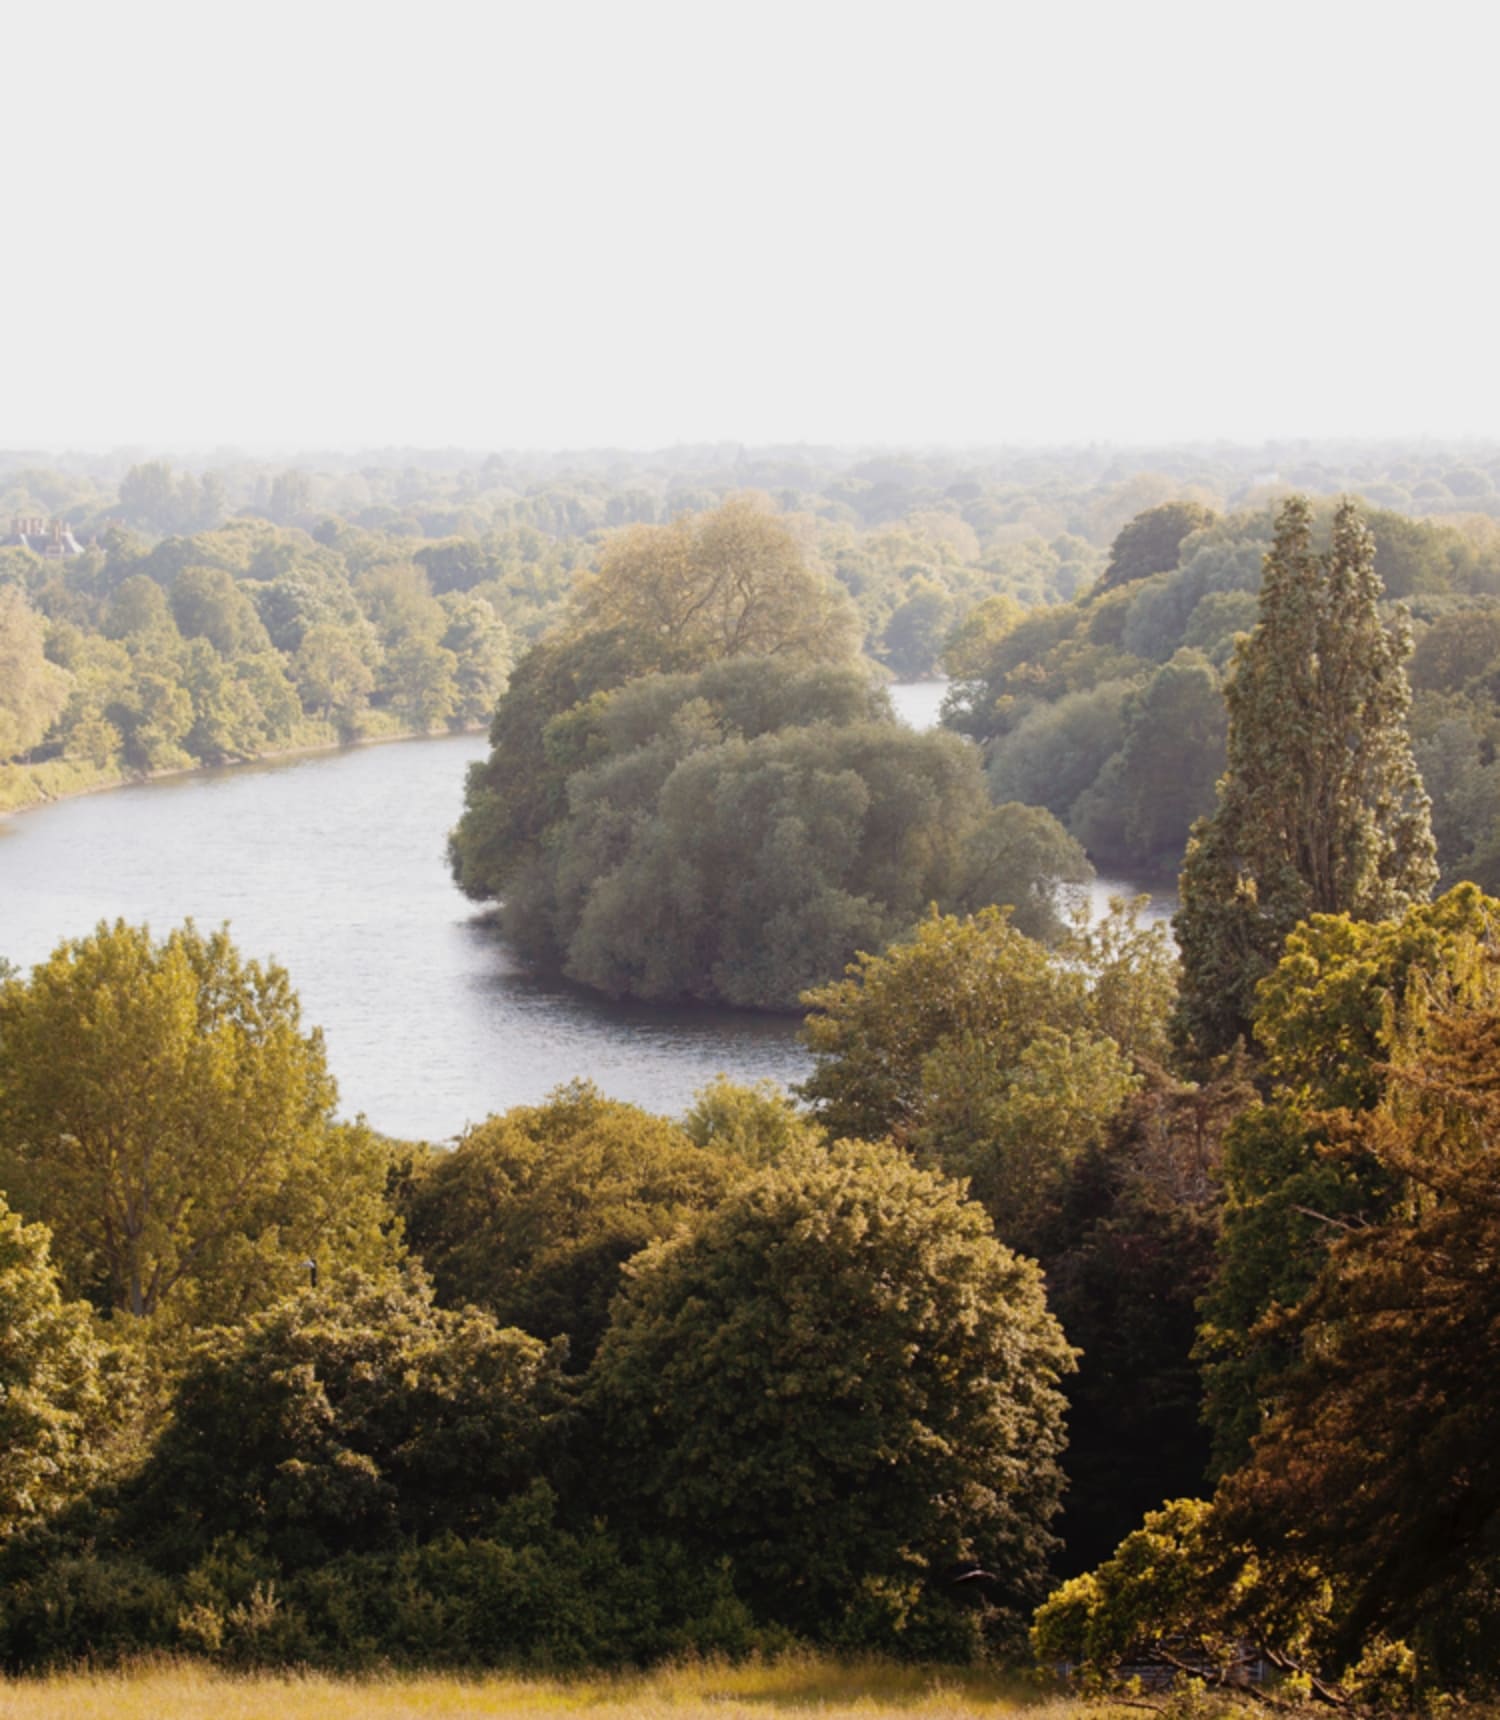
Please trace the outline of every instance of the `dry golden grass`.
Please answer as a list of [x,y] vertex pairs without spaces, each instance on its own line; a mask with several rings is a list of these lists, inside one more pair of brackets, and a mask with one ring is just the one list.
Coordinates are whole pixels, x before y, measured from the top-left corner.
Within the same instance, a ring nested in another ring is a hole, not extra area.
[[979,1672],[793,1656],[763,1665],[690,1664],[641,1674],[566,1678],[391,1676],[367,1679],[337,1679],[314,1674],[233,1677],[190,1663],[148,1666],[122,1672],[80,1672],[33,1680],[0,1680],[0,1720],[488,1720],[492,1717],[589,1715],[601,1720],[774,1720],[779,1713],[839,1720],[997,1720],[1025,1711],[1029,1720],[1076,1720],[1084,1705],[1060,1700],[1040,1701],[1020,1684]]

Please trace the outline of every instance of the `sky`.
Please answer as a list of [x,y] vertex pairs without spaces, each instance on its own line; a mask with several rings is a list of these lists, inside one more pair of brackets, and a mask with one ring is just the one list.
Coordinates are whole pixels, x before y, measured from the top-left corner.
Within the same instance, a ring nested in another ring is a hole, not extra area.
[[646,448],[702,441],[947,445],[1341,436],[1500,436],[1493,75],[1500,15],[1478,4],[1254,0],[994,0],[990,3],[676,0],[300,1],[36,0],[8,12],[0,116],[5,261],[0,270],[0,448],[286,451],[359,447]]

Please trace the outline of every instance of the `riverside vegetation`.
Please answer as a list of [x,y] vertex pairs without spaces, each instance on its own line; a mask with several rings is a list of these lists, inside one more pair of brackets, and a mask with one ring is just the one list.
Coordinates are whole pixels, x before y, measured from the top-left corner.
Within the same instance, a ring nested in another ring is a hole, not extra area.
[[[681,1119],[656,1118],[580,1084],[476,1127],[448,1154],[338,1123],[321,1047],[281,970],[243,959],[225,934],[103,926],[0,985],[0,1298],[6,1309],[0,1469],[0,1659],[17,1670],[167,1651],[230,1668],[591,1668],[813,1648],[962,1662],[1033,1654],[1101,1689],[1146,1664],[1248,1701],[1396,1711],[1500,1685],[1499,1494],[1490,1392],[1500,1100],[1500,903],[1466,880],[1439,897],[1402,618],[1382,610],[1378,534],[1292,500],[1267,527],[1244,630],[1225,661],[1224,773],[1193,835],[1175,952],[1123,904],[1096,926],[1068,920],[1054,890],[1081,859],[1057,812],[984,797],[976,748],[898,730],[854,666],[849,602],[769,508],[749,501],[617,537],[513,674],[452,847],[465,887],[502,897],[512,934],[605,989],[802,1006],[815,1069],[798,1096],[718,1082]],[[1027,725],[1039,758],[1061,743],[1060,709],[1121,658],[1090,632],[1174,591],[1223,523],[1181,513],[1121,531],[1101,591],[1028,620],[990,610],[956,635],[954,721],[988,735],[991,794],[1004,793]],[[1126,728],[1064,814],[1142,785],[1147,745]],[[1484,723],[1483,670],[1448,698],[1452,722]],[[759,929],[710,887],[727,869],[751,900]],[[1248,1654],[1275,1672],[1253,1698],[1234,1684]],[[1117,706],[1145,723],[1156,670]]]

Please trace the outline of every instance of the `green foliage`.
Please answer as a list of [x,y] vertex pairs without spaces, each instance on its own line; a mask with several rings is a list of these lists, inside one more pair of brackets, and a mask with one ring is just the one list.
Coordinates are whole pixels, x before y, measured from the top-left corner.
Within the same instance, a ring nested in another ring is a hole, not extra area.
[[1132,909],[1119,904],[1098,930],[1081,927],[1056,956],[1017,931],[1006,915],[992,908],[965,920],[930,916],[907,941],[878,956],[862,955],[844,980],[807,994],[806,1039],[819,1061],[800,1090],[829,1137],[890,1138],[924,1162],[968,1179],[1005,1243],[1035,1253],[1047,1247],[1073,1164],[1101,1135],[1138,1082],[1131,1056],[1159,1046],[1172,993],[1170,958],[1163,935],[1139,929]]
[[768,1079],[751,1085],[734,1082],[721,1075],[695,1095],[694,1102],[682,1120],[682,1129],[697,1146],[758,1168],[776,1162],[794,1147],[814,1145],[822,1137],[789,1096]]
[[612,689],[658,665],[642,660],[637,643],[624,635],[587,633],[576,638],[546,640],[532,647],[520,660],[495,711],[489,734],[491,750],[488,759],[469,767],[463,816],[449,838],[449,858],[456,882],[476,901],[506,895],[517,875],[537,856],[547,831],[567,811],[566,778],[580,761],[566,750],[550,725],[598,692]]
[[1433,902],[1412,907],[1398,919],[1359,922],[1346,915],[1315,915],[1288,938],[1284,958],[1260,986],[1255,1032],[1280,1095],[1304,1109],[1369,1108],[1382,1092],[1382,1065],[1391,1056],[1398,1036],[1412,1034],[1432,1011],[1451,1007],[1482,1007],[1500,1000],[1500,904],[1471,884],[1459,886]]
[[64,1302],[49,1255],[49,1236],[43,1225],[23,1223],[0,1196],[0,1540],[61,1505],[99,1474],[109,1439],[129,1401],[128,1382],[119,1357],[103,1347],[86,1304]]
[[1124,740],[1125,707],[1131,690],[1125,681],[1109,680],[1034,708],[991,751],[988,772],[992,795],[999,801],[1017,800],[1046,807],[1056,816],[1066,821],[1079,797],[1091,786],[1108,760],[1119,750]]
[[1054,945],[1064,936],[1068,924],[1061,899],[1069,885],[1085,884],[1094,873],[1078,844],[1046,809],[1012,801],[993,807],[972,832],[967,843],[963,876],[954,895],[954,906],[971,912],[995,903],[1011,907],[1013,925],[1026,936]]
[[798,1150],[735,1191],[688,1236],[652,1249],[634,1266],[589,1380],[589,1403],[604,1461],[604,1494],[614,1520],[668,1529],[689,1547],[731,1557],[737,1585],[757,1611],[828,1639],[907,1630],[943,1607],[946,1577],[977,1564],[991,1575],[978,1580],[1004,1622],[1038,1585],[1052,1541],[1046,1530],[1060,1491],[1061,1399],[1057,1386],[1072,1356],[1044,1305],[1038,1272],[995,1242],[984,1214],[949,1180],[917,1170],[891,1149],[844,1143],[830,1152]]
[[1493,1431],[1499,1411],[1492,1370],[1483,1364],[1500,1316],[1494,1269],[1500,1234],[1494,1194],[1500,1151],[1500,1007],[1489,1007],[1452,1006],[1400,1034],[1380,1104],[1333,1127],[1330,1153],[1346,1158],[1357,1175],[1371,1159],[1402,1192],[1377,1222],[1341,1235],[1293,1322],[1299,1361],[1279,1383],[1275,1410],[1246,1467],[1226,1482],[1222,1504],[1230,1529],[1271,1546],[1290,1537],[1334,1579],[1338,1603],[1335,1656],[1350,1665],[1384,1642],[1408,1642],[1427,1681],[1460,1690],[1499,1682],[1500,1471]]
[[921,1116],[897,1136],[919,1161],[968,1180],[971,1193],[991,1215],[1002,1241],[1029,1254],[1039,1254],[1059,1207],[1069,1170],[1086,1148],[1099,1139],[1138,1081],[1113,1039],[1087,1031],[1071,1033],[1037,1024],[1017,1051],[978,1036],[942,1039],[923,1062]]
[[27,753],[41,741],[68,701],[70,676],[65,671],[46,659],[44,627],[19,586],[0,582],[0,763]]
[[808,994],[804,1036],[819,1062],[800,1090],[829,1136],[871,1139],[908,1133],[923,1117],[926,1094],[924,1072],[930,1057],[945,1046],[983,1045],[1001,1068],[1012,1063],[1040,1028],[1064,1031],[1087,1021],[1087,990],[1083,974],[1050,958],[1044,948],[1015,930],[1006,914],[992,908],[968,918],[929,916],[908,940],[879,955],[862,954],[843,979]]
[[[469,808],[452,844],[465,887],[504,886],[502,924],[521,950],[606,993],[651,997],[688,996],[754,1007],[792,1008],[801,990],[837,971],[862,946],[877,946],[907,928],[927,905],[1014,900],[1030,926],[1055,928],[1052,894],[1057,878],[1084,875],[1083,858],[1061,831],[1023,808],[989,808],[972,751],[945,734],[918,734],[891,721],[887,701],[858,671],[741,657],[689,674],[643,676],[550,719],[542,732],[542,767],[508,793],[512,770],[534,750],[534,734],[511,751],[503,735],[489,763],[471,776]],[[497,715],[496,732],[510,735],[530,659]]]
[[225,1535],[247,1538],[290,1570],[319,1563],[339,1554],[483,1530],[500,1504],[523,1493],[536,1475],[546,1429],[561,1407],[558,1361],[539,1340],[501,1327],[479,1310],[439,1310],[421,1278],[373,1280],[351,1270],[316,1291],[306,1289],[236,1327],[200,1337],[172,1392],[169,1419],[139,1477],[126,1488],[119,1503],[119,1534],[163,1569],[190,1569]]
[[231,1671],[316,1666],[349,1673],[387,1673],[391,1668],[448,1667],[465,1674],[479,1668],[594,1671],[687,1657],[740,1658],[785,1639],[757,1625],[720,1564],[702,1564],[668,1542],[650,1542],[626,1554],[598,1525],[571,1532],[554,1524],[546,1487],[538,1486],[500,1515],[492,1534],[467,1539],[451,1535],[390,1550],[350,1554],[291,1572],[245,1540],[228,1536],[186,1574],[164,1575],[125,1553],[70,1552],[31,1568],[9,1584],[0,1603],[0,1660],[33,1673],[88,1658],[104,1665],[162,1652],[201,1658]]
[[682,1131],[634,1106],[607,1099],[585,1082],[558,1090],[544,1105],[515,1108],[470,1130],[451,1153],[436,1158],[403,1196],[407,1240],[432,1274],[439,1299],[448,1305],[479,1304],[501,1321],[548,1339],[566,1335],[573,1365],[585,1366],[598,1346],[625,1260],[717,1202],[740,1169],[731,1152],[706,1153]]
[[1109,562],[1091,596],[1096,596],[1149,576],[1175,570],[1185,538],[1215,522],[1215,513],[1198,502],[1168,502],[1141,513],[1122,528],[1111,547]]
[[189,923],[158,943],[147,930],[118,923],[62,945],[26,979],[13,976],[0,987],[0,1171],[18,1208],[52,1228],[57,1261],[69,1291],[138,1317],[169,1311],[189,1322],[240,1317],[298,1283],[307,1255],[327,1262],[379,1260],[390,1246],[382,1238],[384,1153],[364,1129],[333,1124],[334,1091],[319,1032],[303,1033],[298,1003],[283,969],[242,959],[223,930],[204,937]]
[[1185,965],[1177,1032],[1203,1055],[1227,1050],[1250,1026],[1255,985],[1274,965],[1291,928],[1312,913],[1349,913],[1362,920],[1388,917],[1425,898],[1437,877],[1427,807],[1404,725],[1409,696],[1402,664],[1409,649],[1404,631],[1389,631],[1380,623],[1372,539],[1351,503],[1338,510],[1330,553],[1316,558],[1311,547],[1311,510],[1296,497],[1281,510],[1275,544],[1266,559],[1258,627],[1238,648],[1226,695],[1229,706],[1228,761],[1216,811],[1195,830],[1182,874],[1182,906],[1174,921]]
[[1144,860],[1153,872],[1178,859],[1193,821],[1213,809],[1216,782],[1223,767],[1226,717],[1219,679],[1212,666],[1198,654],[1183,649],[1157,671],[1123,707],[1123,737],[1118,750],[1071,805],[1071,823],[1090,852],[1112,863],[1139,865]]
[[882,634],[884,658],[892,672],[901,680],[920,679],[930,674],[937,663],[952,625],[955,609],[954,600],[946,590],[929,580],[919,579],[913,582],[910,594],[893,612]]
[[1343,1227],[1369,1222],[1385,1213],[1396,1191],[1377,1161],[1326,1151],[1329,1112],[1366,1112],[1383,1101],[1389,1063],[1400,1047],[1421,1047],[1435,1011],[1494,1008],[1500,1001],[1500,905],[1467,884],[1392,921],[1357,922],[1346,916],[1316,916],[1290,936],[1282,963],[1261,985],[1257,1031],[1275,1087],[1270,1104],[1250,1108],[1228,1134],[1224,1168],[1227,1201],[1220,1263],[1204,1306],[1207,1409],[1221,1471],[1241,1462],[1291,1355],[1278,1311],[1295,1309],[1310,1289]]
[[1285,1671],[1296,1672],[1327,1647],[1330,1597],[1315,1568],[1289,1551],[1272,1565],[1257,1558],[1255,1546],[1227,1534],[1212,1504],[1194,1499],[1177,1499],[1151,1514],[1097,1570],[1063,1584],[1038,1611],[1032,1631],[1032,1648],[1042,1664],[1074,1663],[1097,1685],[1120,1681],[1125,1666],[1155,1665],[1220,1685],[1231,1684],[1248,1644],[1270,1655]]
[[596,574],[577,591],[575,627],[584,632],[623,631],[668,649],[673,659],[699,665],[725,657],[749,655],[834,663],[850,660],[858,647],[860,629],[854,609],[838,586],[806,561],[794,535],[756,498],[741,495],[704,514],[682,514],[668,526],[632,526],[607,542]]

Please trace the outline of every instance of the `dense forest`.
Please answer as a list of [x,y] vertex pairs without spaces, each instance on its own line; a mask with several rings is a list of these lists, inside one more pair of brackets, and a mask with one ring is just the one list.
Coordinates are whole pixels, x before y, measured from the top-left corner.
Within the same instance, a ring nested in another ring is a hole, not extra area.
[[[1482,450],[1290,449],[1165,454],[1131,469],[1107,452],[941,460],[705,449],[665,459],[250,468],[16,468],[10,494],[98,542],[61,558],[18,546],[0,565],[18,771],[70,759],[79,722],[131,770],[214,757],[186,676],[211,658],[232,685],[287,682],[292,724],[427,726],[494,713],[450,850],[456,876],[524,953],[602,991],[800,1009],[814,1070],[796,1095],[718,1081],[680,1118],[655,1117],[579,1083],[475,1126],[448,1152],[341,1122],[319,1032],[304,1025],[290,977],[213,932],[102,925],[27,973],[0,971],[0,1663],[22,1669],[171,1649],[233,1665],[602,1665],[810,1643],[923,1658],[1031,1657],[1105,1687],[1147,1670],[1237,1691],[1252,1665],[1270,1676],[1257,1701],[1395,1713],[1500,1692],[1500,1491],[1493,1394],[1500,1110],[1500,463]],[[1124,901],[1091,923],[1059,893],[1089,862],[1183,871],[1175,943]],[[896,725],[870,659],[896,674],[951,673],[944,733]],[[367,673],[346,707],[296,676],[320,628],[339,633]],[[393,667],[421,651],[472,702],[421,705]],[[185,719],[153,761],[144,689]],[[464,614],[491,654],[455,643]]]

